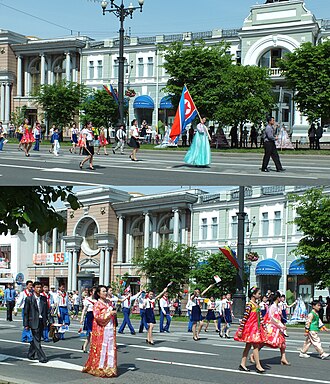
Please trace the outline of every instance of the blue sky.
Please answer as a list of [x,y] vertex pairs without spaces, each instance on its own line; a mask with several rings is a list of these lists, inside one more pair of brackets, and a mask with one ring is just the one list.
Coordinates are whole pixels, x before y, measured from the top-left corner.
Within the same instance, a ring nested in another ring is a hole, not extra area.
[[[108,14],[103,16],[99,2],[90,0],[0,0],[0,29],[8,29],[25,35],[45,38],[66,36],[70,34],[70,30],[78,31],[99,40],[109,37],[115,37],[118,30],[118,21],[114,15]],[[195,32],[209,30],[216,28],[237,28],[241,27],[244,19],[249,13],[250,6],[257,3],[262,4],[266,0],[201,0],[145,0],[144,13],[135,12],[133,20],[127,19],[125,23],[125,29],[131,28],[131,36],[147,36],[164,33],[168,34],[191,31]],[[308,9],[318,18],[330,19],[330,9],[329,0],[306,0],[305,3]],[[56,26],[22,13],[24,12],[59,25]],[[131,1],[136,6],[139,0],[125,0],[124,3],[127,7]],[[116,0],[117,4],[121,0]]]

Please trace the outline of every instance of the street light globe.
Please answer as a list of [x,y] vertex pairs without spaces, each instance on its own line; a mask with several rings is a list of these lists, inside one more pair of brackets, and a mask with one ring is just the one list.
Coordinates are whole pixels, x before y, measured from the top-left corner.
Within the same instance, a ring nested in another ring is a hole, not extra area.
[[142,6],[143,6],[144,2],[144,0],[138,0],[139,5]]
[[105,0],[101,2],[101,6],[104,11],[106,9],[108,5],[108,1],[105,1]]

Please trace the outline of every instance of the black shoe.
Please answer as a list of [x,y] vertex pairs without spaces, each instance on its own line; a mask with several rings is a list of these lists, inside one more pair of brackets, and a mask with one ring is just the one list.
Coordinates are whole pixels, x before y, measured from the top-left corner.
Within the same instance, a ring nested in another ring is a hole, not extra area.
[[135,332],[131,332],[131,335],[135,335],[136,333]]
[[143,333],[143,331],[139,331],[139,333]]
[[46,363],[49,361],[47,359],[43,359],[38,361],[41,363]]
[[243,365],[239,365],[239,370],[242,371],[246,372],[250,372],[250,369],[247,368],[242,366]]
[[281,168],[282,169],[277,169],[276,172],[285,172],[285,169]]
[[28,357],[29,360],[39,360],[35,357]]
[[125,332],[122,332],[118,331],[119,334],[123,334]]
[[271,171],[267,168],[265,169],[261,169],[262,172],[269,172]]
[[115,154],[115,150],[113,148],[112,150],[113,154]]
[[264,370],[260,370],[257,368],[256,367],[256,372],[260,374],[264,374],[267,372]]

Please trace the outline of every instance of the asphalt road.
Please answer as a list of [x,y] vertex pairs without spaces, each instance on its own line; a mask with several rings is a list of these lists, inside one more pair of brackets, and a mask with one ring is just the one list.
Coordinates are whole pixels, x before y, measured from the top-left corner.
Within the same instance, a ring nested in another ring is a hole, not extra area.
[[[114,383],[131,384],[147,384],[151,383],[164,384],[174,383],[178,384],[219,383],[252,384],[317,383],[330,384],[329,370],[330,360],[321,360],[313,349],[310,349],[311,355],[310,359],[302,359],[298,357],[298,350],[301,346],[303,341],[303,329],[290,329],[287,345],[287,356],[292,366],[280,366],[280,360],[279,351],[264,348],[261,352],[262,363],[268,372],[264,375],[256,374],[254,368],[250,363],[251,372],[247,373],[238,371],[243,345],[230,339],[221,339],[210,326],[210,332],[201,334],[202,340],[194,342],[190,333],[186,333],[186,323],[172,322],[170,334],[158,334],[158,323],[154,334],[155,346],[148,346],[145,342],[145,334],[130,335],[127,329],[125,334],[117,336],[119,377],[110,381]],[[12,324],[5,321],[5,311],[0,311],[0,383],[72,384],[77,383],[105,383],[105,379],[99,379],[81,372],[82,367],[87,359],[87,354],[82,353],[81,347],[82,342],[77,333],[79,326],[76,321],[71,325],[70,330],[66,335],[66,340],[55,343],[44,343],[43,347],[50,361],[45,364],[29,361],[26,357],[29,344],[20,342],[21,330],[21,320],[18,316]],[[322,333],[321,337],[325,350],[329,352],[330,333]],[[136,321],[132,323],[137,326]]]
[[48,147],[42,147],[40,152],[31,152],[31,156],[26,158],[23,152],[17,150],[17,145],[6,145],[4,151],[0,152],[0,185],[127,185],[214,185],[267,185],[317,185],[328,184],[330,180],[330,156],[317,156],[285,154],[281,156],[283,166],[287,172],[279,173],[275,172],[275,165],[270,161],[271,172],[263,174],[260,170],[262,159],[262,154],[254,153],[232,153],[221,151],[212,153],[212,165],[208,168],[199,168],[186,165],[183,161],[185,152],[172,150],[141,150],[138,154],[139,162],[132,162],[129,158],[129,149],[125,148],[125,155],[113,154],[109,148],[109,156],[102,155],[96,156],[94,161],[95,171],[90,171],[86,163],[83,170],[79,170],[79,164],[82,159],[80,155],[70,154],[68,147],[64,147],[58,158],[46,151]]

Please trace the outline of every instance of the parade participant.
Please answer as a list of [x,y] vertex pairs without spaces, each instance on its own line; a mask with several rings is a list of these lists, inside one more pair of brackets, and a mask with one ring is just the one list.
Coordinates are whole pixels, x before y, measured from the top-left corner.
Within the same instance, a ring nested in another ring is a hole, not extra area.
[[100,144],[99,137],[100,131],[98,127],[92,127],[94,147],[97,148],[97,153],[99,156],[99,150]]
[[268,311],[268,306],[269,308],[268,301],[268,297],[265,295],[263,295],[260,304],[259,304],[262,317],[263,319]]
[[156,323],[154,312],[155,304],[156,300],[159,300],[167,291],[168,287],[166,287],[158,296],[154,297],[154,291],[150,290],[144,301],[144,302],[146,321],[148,325],[148,332],[146,342],[147,343],[151,345],[154,345],[153,336],[153,328]]
[[288,305],[286,301],[286,297],[283,293],[283,295],[281,295],[279,303],[279,307],[281,314],[281,320],[283,324],[286,324],[288,320],[287,317],[287,308],[289,308],[293,307],[296,303],[296,301],[295,301],[290,305]]
[[222,295],[221,299],[217,299],[216,302],[216,311],[218,315],[217,318],[217,327],[219,331],[219,335],[222,339],[223,336],[221,332],[221,328],[223,321],[223,314],[222,307],[223,301],[224,303],[226,299],[226,295]]
[[124,149],[125,141],[127,136],[125,130],[125,125],[123,124],[122,123],[116,133],[117,144],[116,144],[115,148],[112,149],[114,155],[117,152],[114,152],[118,149],[120,149],[122,156],[124,153]]
[[59,128],[55,127],[53,135],[52,134],[53,140],[53,152],[56,157],[59,156],[59,152],[60,148],[59,140],[60,136],[59,135],[58,129]]
[[79,166],[81,170],[84,164],[84,163],[89,161],[89,169],[94,170],[93,164],[94,148],[94,135],[92,129],[92,121],[91,123],[90,121],[86,123],[85,128],[83,128],[81,132],[83,136],[83,142],[82,140],[83,148],[83,155],[87,156],[86,158],[81,161],[79,165]]
[[299,357],[304,358],[308,358],[311,356],[306,353],[312,344],[316,350],[319,354],[321,359],[327,359],[330,355],[329,353],[325,353],[322,347],[320,338],[318,335],[318,330],[325,331],[329,331],[324,325],[320,319],[319,314],[321,307],[321,303],[317,300],[313,300],[311,304],[312,310],[308,315],[305,326],[305,334],[306,338],[303,346],[300,352]]
[[86,331],[86,339],[83,345],[82,344],[82,349],[84,353],[87,353],[87,349],[90,342],[91,332],[92,332],[93,320],[93,312],[94,304],[98,301],[94,299],[94,293],[92,289],[88,289],[88,297],[85,298],[83,302],[83,308],[80,321],[80,324],[83,324],[83,330]]
[[124,293],[124,297],[121,298],[122,303],[121,304],[124,318],[120,327],[118,331],[118,333],[123,334],[126,326],[127,325],[132,335],[135,335],[135,331],[134,328],[131,323],[130,318],[130,314],[132,303],[141,295],[142,291],[138,292],[136,295],[132,296],[130,286],[129,286],[125,289]]
[[17,295],[16,292],[13,287],[13,284],[8,284],[7,288],[4,291],[4,304],[6,305],[7,313],[7,321],[11,322],[12,320],[13,322],[12,315],[15,305],[15,299]]
[[132,151],[129,157],[132,161],[138,161],[136,157],[137,152],[140,147],[139,138],[139,134],[138,123],[137,119],[133,119],[131,125],[132,123],[130,130],[130,140],[128,144],[132,149]]
[[204,331],[207,332],[207,331],[210,321],[213,321],[214,323],[216,332],[219,332],[219,327],[218,329],[217,321],[215,313],[216,309],[216,305],[215,298],[212,296],[211,296],[207,303],[207,307],[206,324]]
[[[200,340],[199,335],[203,325],[203,319],[201,309],[201,305],[204,300],[203,298],[202,298],[207,291],[211,288],[215,286],[217,284],[214,284],[216,283],[212,284],[201,293],[203,294],[200,293],[200,289],[195,289],[193,294],[190,296],[191,316],[191,320],[193,324],[192,327],[193,336],[193,340],[196,341]],[[198,329],[197,327],[198,324]]]
[[[62,325],[68,326],[70,325],[69,306],[69,299],[67,293],[66,293],[64,284],[61,284],[57,293],[58,318],[59,324],[64,324]],[[60,332],[60,339],[64,341],[64,332]]]
[[35,140],[35,144],[33,150],[35,151],[39,151],[39,147],[41,139],[41,126],[39,122],[36,122],[35,127],[33,130],[33,135]]
[[23,143],[21,142],[24,132],[24,123],[23,123],[17,128],[16,135],[17,133],[17,138],[19,143],[18,148],[18,150],[23,150],[22,147]]
[[259,349],[266,339],[266,333],[260,313],[260,309],[257,303],[261,296],[259,288],[254,286],[249,291],[248,296],[250,300],[246,305],[244,315],[237,331],[235,335],[234,340],[246,343],[243,353],[241,363],[239,366],[239,370],[249,372],[250,370],[246,367],[246,363],[249,351],[253,346],[253,354],[257,373],[266,373],[260,363],[259,356]]
[[57,125],[53,124],[49,132],[50,141],[50,145],[51,145],[48,152],[53,153],[54,147],[54,141],[53,137],[56,126]]
[[26,330],[32,332],[33,338],[30,343],[30,347],[28,353],[28,359],[35,360],[37,355],[39,362],[44,363],[48,361],[46,356],[42,349],[41,344],[41,337],[44,329],[49,323],[49,310],[46,298],[40,294],[42,289],[41,282],[34,282],[33,285],[34,291],[32,295],[26,297],[25,302],[24,313],[24,326]]
[[294,147],[291,141],[287,131],[285,125],[283,124],[278,134],[277,140],[276,140],[275,144],[277,149],[294,149]]
[[[32,291],[33,283],[31,280],[27,280],[29,281],[26,281],[26,287],[20,294],[16,302],[14,312],[15,317],[17,314],[18,308],[22,308],[22,315],[23,327],[24,325],[24,313],[25,299],[30,296],[32,295]],[[24,326],[21,339],[22,342],[31,342],[32,340],[32,334],[30,330],[26,330]]]
[[[160,332],[165,332],[170,333],[169,329],[172,317],[171,318],[170,311],[170,304],[168,296],[168,292],[165,292],[163,296],[159,301],[160,305]],[[164,328],[164,325],[164,318],[166,318],[166,324]]]
[[205,127],[206,118],[202,118],[197,126],[197,129],[195,134],[191,145],[187,153],[184,158],[184,162],[191,165],[204,167],[209,165],[211,162],[211,158],[210,141],[211,141],[206,125]]
[[78,318],[80,303],[80,299],[79,292],[75,290],[72,296],[72,303],[74,310],[74,314],[73,318],[75,319],[79,319]]
[[[44,285],[40,294],[46,298],[48,310],[50,312],[52,304],[53,304],[53,299],[49,291],[49,289],[48,285]],[[50,324],[50,320],[47,325],[43,327],[43,339],[45,342],[49,342],[49,336]]]
[[115,320],[116,312],[107,298],[107,288],[103,285],[99,285],[96,289],[94,297],[97,301],[94,305],[93,312],[93,330],[91,338],[91,345],[89,357],[82,371],[98,377],[113,377],[117,376],[117,357],[116,334]]
[[23,135],[21,141],[21,142],[23,145],[25,156],[28,157],[30,156],[29,152],[32,146],[32,143],[35,142],[35,141],[32,130],[29,126],[29,120],[27,119],[24,120],[24,125],[23,129],[24,129]]
[[108,142],[106,138],[106,131],[104,127],[102,127],[100,128],[99,139],[99,146],[97,152],[98,155],[100,155],[100,148],[102,147],[104,150],[104,154],[107,155],[108,155],[106,147],[107,144],[108,146]]
[[282,167],[275,143],[276,139],[274,135],[274,131],[273,127],[275,123],[274,117],[269,116],[267,119],[267,125],[264,132],[264,154],[261,171],[264,172],[269,172],[268,166],[270,158],[271,157],[275,164],[277,172],[281,172],[285,170]]
[[72,145],[73,146],[69,149],[70,153],[75,153],[76,155],[76,148],[78,145],[78,136],[79,130],[76,125],[76,123],[73,123],[70,132],[70,138]]
[[148,332],[148,325],[146,321],[145,311],[146,311],[144,307],[145,293],[143,290],[142,292],[138,299],[138,302],[140,314],[141,319],[139,329],[139,333],[143,333],[143,328],[145,328]]
[[223,312],[222,321],[223,321],[220,333],[220,337],[224,336],[229,339],[229,333],[232,321],[233,314],[232,307],[233,303],[231,299],[231,295],[229,292],[226,296],[225,300],[222,301],[222,314]]

